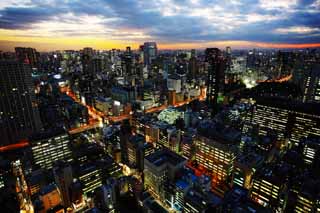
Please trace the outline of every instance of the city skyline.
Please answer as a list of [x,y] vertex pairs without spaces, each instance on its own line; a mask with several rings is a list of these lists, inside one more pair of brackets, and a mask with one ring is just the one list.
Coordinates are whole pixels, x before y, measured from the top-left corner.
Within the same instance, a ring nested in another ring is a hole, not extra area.
[[275,212],[320,213],[320,0],[81,0],[1,0],[0,5],[0,198],[1,212],[42,213],[123,213],[157,212],[170,213]]
[[157,42],[160,49],[188,49],[192,48],[201,49],[210,46],[240,48],[311,48],[320,47],[320,27],[318,21],[320,17],[320,0],[296,1],[285,0],[279,1],[254,0],[250,1],[236,0],[220,2],[216,1],[193,0],[177,1],[170,0],[156,1],[110,1],[106,2],[98,0],[82,2],[78,1],[37,1],[33,0],[11,1],[6,0],[0,3],[0,50],[12,51],[14,46],[30,46],[42,51],[64,49],[80,49],[87,46],[91,46],[96,49],[106,49],[117,48],[124,49],[127,45],[137,50],[141,43],[148,40]]

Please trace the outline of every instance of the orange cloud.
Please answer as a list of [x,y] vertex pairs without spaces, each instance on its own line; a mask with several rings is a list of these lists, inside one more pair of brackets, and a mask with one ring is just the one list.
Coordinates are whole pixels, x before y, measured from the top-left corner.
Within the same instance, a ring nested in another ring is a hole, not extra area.
[[[0,50],[5,51],[13,51],[14,47],[19,46],[28,46],[33,47],[40,51],[66,50],[67,49],[81,49],[89,46],[99,50],[106,50],[114,48],[123,49],[127,46],[131,46],[132,49],[138,49],[143,42],[132,41],[110,40],[105,39],[101,38],[79,37],[60,37],[56,38],[48,37],[26,37],[8,36],[4,36],[0,34]],[[320,43],[298,44],[276,43],[257,42],[245,41],[214,41],[210,42],[171,43],[167,42],[158,42],[158,49],[204,49],[208,47],[217,47],[223,49],[228,45],[234,49],[239,49],[246,48],[244,49],[255,48],[277,48],[281,49],[300,48],[320,48]]]

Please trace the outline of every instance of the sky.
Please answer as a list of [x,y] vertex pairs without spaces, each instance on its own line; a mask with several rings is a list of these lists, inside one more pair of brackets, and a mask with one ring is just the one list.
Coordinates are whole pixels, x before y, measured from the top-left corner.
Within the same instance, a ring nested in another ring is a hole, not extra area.
[[14,46],[30,46],[42,51],[64,49],[80,49],[88,46],[97,49],[124,48],[129,45],[134,49],[146,41],[156,41],[161,49],[183,49],[212,47],[253,48],[291,48],[320,47],[320,0],[0,0],[0,50],[12,50]]

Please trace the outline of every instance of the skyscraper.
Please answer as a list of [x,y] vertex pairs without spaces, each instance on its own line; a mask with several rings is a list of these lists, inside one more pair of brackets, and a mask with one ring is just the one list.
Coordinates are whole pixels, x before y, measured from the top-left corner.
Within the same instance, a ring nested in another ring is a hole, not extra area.
[[73,182],[72,168],[70,164],[66,164],[65,162],[61,161],[59,161],[53,168],[53,172],[55,180],[56,183],[60,191],[62,196],[62,200],[65,207],[67,207],[71,206],[70,195],[70,191],[69,191]]
[[92,48],[86,47],[88,48],[84,48],[82,52],[82,62],[81,60],[82,64],[83,72],[85,75],[92,75],[92,70],[93,72],[92,65],[93,67],[92,60],[94,52]]
[[230,72],[231,68],[232,61],[231,52],[231,47],[227,46],[229,47],[226,47],[226,71],[229,72]]
[[205,51],[205,60],[207,63],[208,76],[207,91],[207,102],[211,105],[217,104],[217,100],[219,93],[223,92],[224,87],[225,61],[220,50],[217,48],[207,48]]
[[157,54],[157,46],[155,42],[145,42],[143,47],[144,55],[144,64],[147,65],[151,65],[152,60],[156,58]]
[[319,69],[320,71],[320,65],[318,64],[313,64],[308,72],[304,73],[303,86],[303,102],[313,102],[320,103],[320,74]]
[[132,74],[132,54],[131,49],[128,45],[128,47],[126,47],[126,50],[123,57],[123,66],[122,64],[124,72],[126,75],[124,76],[128,76]]
[[6,145],[15,143],[20,140],[25,139],[34,132],[41,130],[41,123],[33,89],[31,74],[31,66],[29,65],[14,61],[1,61],[0,64],[0,125],[1,145]]
[[198,66],[197,62],[196,53],[195,49],[192,49],[191,51],[191,55],[188,66],[189,72],[189,77],[193,78],[192,79],[196,77],[198,73]]

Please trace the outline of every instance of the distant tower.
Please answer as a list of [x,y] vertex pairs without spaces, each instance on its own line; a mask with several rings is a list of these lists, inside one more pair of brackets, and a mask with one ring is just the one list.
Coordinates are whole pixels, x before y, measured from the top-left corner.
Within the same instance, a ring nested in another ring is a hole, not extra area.
[[92,59],[94,54],[94,50],[91,48],[87,47],[82,50],[82,61],[83,73],[87,75],[92,75],[93,70],[92,66],[93,68]]
[[138,62],[144,63],[144,45],[140,45],[139,48],[139,52],[140,54],[139,53],[140,61]]
[[157,54],[157,46],[156,42],[145,42],[143,46],[144,56],[144,64],[149,66],[150,65],[151,65],[152,60],[154,60],[156,58]]
[[197,62],[195,49],[192,49],[191,52],[191,57],[189,61],[189,75],[192,79],[196,77],[198,73],[198,66]]
[[42,125],[35,97],[31,74],[31,66],[29,65],[14,61],[1,61],[0,64],[0,134],[1,136],[0,145],[6,145],[15,143],[20,140],[25,139],[33,133],[39,131]]
[[231,53],[232,55],[231,47],[227,46],[229,47],[226,47],[226,72],[230,72],[231,71],[232,59]]
[[132,71],[132,54],[131,49],[128,45],[128,47],[126,47],[126,50],[124,54],[123,61],[123,69],[125,72],[123,73],[127,74],[124,76],[127,76],[133,74]]
[[229,47],[226,47],[226,53],[227,55],[231,55],[231,47],[227,46]]
[[212,106],[216,104],[219,93],[223,92],[224,88],[225,63],[225,60],[222,55],[221,51],[217,48],[207,48],[205,51],[205,59],[208,65],[207,71],[208,71],[207,93],[207,102]]

